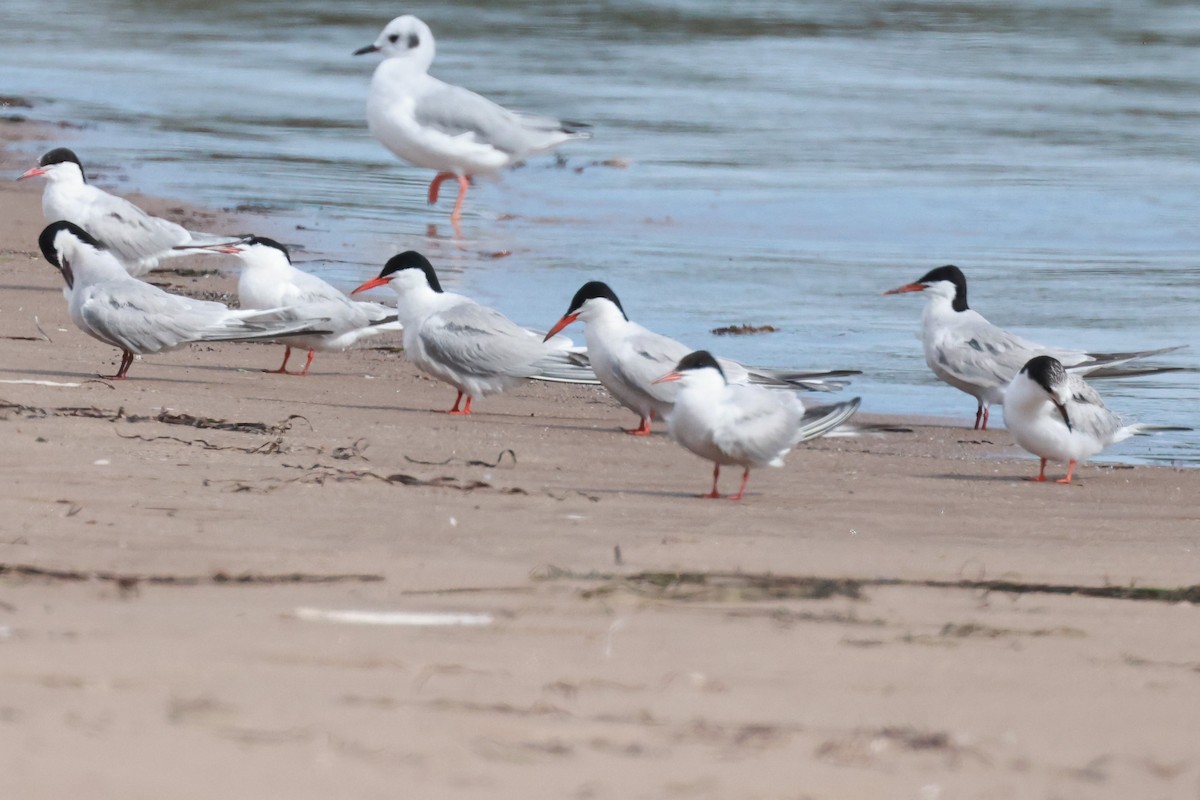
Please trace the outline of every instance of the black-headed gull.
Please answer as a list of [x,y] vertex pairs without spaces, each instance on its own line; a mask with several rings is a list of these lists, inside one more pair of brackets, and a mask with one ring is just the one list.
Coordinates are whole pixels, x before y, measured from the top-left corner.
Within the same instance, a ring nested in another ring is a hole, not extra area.
[[358,49],[353,55],[380,52],[384,58],[374,71],[367,102],[367,117],[370,133],[384,146],[407,163],[438,171],[427,192],[430,205],[436,202],[442,182],[456,178],[460,189],[451,218],[456,224],[461,217],[462,205],[472,176],[494,176],[503,169],[566,142],[591,136],[576,126],[553,119],[514,112],[464,88],[444,82],[427,74],[435,55],[435,40],[428,26],[415,16],[403,15],[390,21],[373,44]]

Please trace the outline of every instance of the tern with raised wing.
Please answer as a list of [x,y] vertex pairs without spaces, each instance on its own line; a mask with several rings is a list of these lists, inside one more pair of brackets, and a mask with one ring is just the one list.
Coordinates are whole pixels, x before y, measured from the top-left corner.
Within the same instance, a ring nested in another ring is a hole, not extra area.
[[1040,458],[1040,472],[1032,481],[1046,481],[1045,471],[1048,460],[1068,464],[1067,473],[1058,483],[1070,484],[1077,466],[1109,446],[1135,435],[1157,431],[1189,429],[1136,423],[1126,425],[1117,415],[1107,408],[1096,390],[1078,375],[1069,373],[1061,362],[1052,356],[1042,355],[1031,358],[1011,381],[1005,394],[1004,420],[1017,444]]
[[[684,344],[652,331],[629,319],[618,297],[608,285],[598,280],[583,285],[573,297],[567,311],[549,332],[547,338],[555,335],[577,320],[584,322],[588,361],[600,382],[616,400],[639,416],[639,427],[625,432],[634,435],[650,435],[652,418],[665,419],[670,411],[679,388],[676,382],[655,382],[693,350]],[[843,388],[847,382],[839,379],[862,373],[856,370],[818,371],[786,371],[744,366],[728,359],[717,359],[729,383],[753,383],[794,390],[833,391]]]
[[158,267],[164,259],[187,254],[181,247],[210,245],[239,240],[238,236],[224,236],[191,231],[169,220],[152,216],[127,200],[104,191],[87,182],[81,162],[74,152],[66,148],[55,148],[44,154],[37,164],[16,179],[21,180],[39,176],[47,179],[42,198],[43,211],[47,224],[62,220],[74,223],[104,244],[110,254],[118,260],[131,276],[140,276]]
[[448,413],[467,416],[471,413],[472,399],[502,392],[526,380],[546,376],[553,381],[572,371],[590,377],[590,370],[574,366],[571,352],[557,343],[544,343],[540,335],[517,325],[497,311],[460,294],[444,291],[431,263],[417,251],[407,251],[389,259],[378,277],[362,283],[352,294],[388,284],[398,295],[396,311],[404,327],[404,353],[418,368],[458,389],[455,403]]
[[[382,304],[354,300],[322,279],[293,266],[287,248],[274,239],[252,236],[240,242],[213,246],[211,250],[237,256],[242,263],[238,285],[239,304],[244,309],[261,309],[286,307],[287,313],[298,319],[324,318],[330,333],[309,336],[295,335],[287,339],[283,363],[274,373],[301,376],[308,374],[316,351],[339,351],[348,349],[364,338],[402,330],[395,310]],[[293,347],[307,348],[308,352],[303,370],[291,373],[286,369]]]
[[514,112],[460,86],[448,84],[427,74],[435,55],[435,40],[428,26],[415,16],[405,15],[389,21],[374,43],[356,50],[354,55],[380,52],[384,59],[374,71],[367,102],[367,120],[370,133],[396,156],[413,165],[438,171],[428,189],[428,203],[436,204],[441,183],[454,178],[460,186],[451,219],[457,225],[472,176],[495,176],[503,169],[572,140],[590,137],[576,125],[548,118]]
[[1005,389],[1021,368],[1035,355],[1052,355],[1071,370],[1096,377],[1112,377],[1155,374],[1175,370],[1169,367],[1121,370],[1109,369],[1133,360],[1172,352],[1180,347],[1121,353],[1096,353],[1044,346],[1019,337],[993,324],[967,305],[967,279],[957,266],[947,265],[929,271],[917,281],[886,291],[884,295],[923,292],[928,300],[922,316],[921,339],[927,365],[941,381],[977,398],[975,429],[987,429],[990,406],[1003,404]]
[[321,334],[325,319],[296,320],[286,309],[233,310],[218,302],[199,300],[172,294],[129,275],[113,254],[101,243],[73,222],[57,221],[44,228],[39,238],[39,246],[46,260],[60,270],[66,284],[64,291],[71,319],[84,333],[122,350],[121,366],[114,375],[101,377],[124,380],[135,355],[150,354],[176,349],[195,342],[254,341],[293,335]]
[[719,362],[708,351],[696,351],[683,357],[672,371],[658,378],[659,383],[677,382],[681,385],[667,419],[668,432],[674,441],[701,458],[714,462],[712,491],[702,497],[719,498],[718,485],[720,466],[737,465],[744,469],[739,492],[728,499],[743,499],[751,467],[783,466],[783,457],[797,445],[829,433],[852,416],[860,405],[860,398],[837,404],[808,408],[791,392],[770,390],[758,385],[729,383]]

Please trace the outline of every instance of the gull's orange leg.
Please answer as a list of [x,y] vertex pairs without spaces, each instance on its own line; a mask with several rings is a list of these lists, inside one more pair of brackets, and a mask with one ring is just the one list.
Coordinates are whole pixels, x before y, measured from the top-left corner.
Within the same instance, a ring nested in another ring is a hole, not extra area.
[[1047,458],[1041,458],[1041,462],[1039,475],[1035,477],[1026,478],[1026,480],[1036,482],[1042,482],[1046,481],[1045,472],[1047,462]]
[[433,205],[437,203],[441,184],[446,180],[456,177],[454,173],[446,172],[439,172],[432,181],[429,187],[427,199],[429,204]]
[[639,427],[632,430],[624,430],[628,434],[638,436],[645,436],[651,434],[651,423],[649,417],[643,417],[640,421]]
[[750,472],[749,467],[745,467],[743,476],[739,492],[735,495],[729,497],[730,500],[739,501],[743,498],[748,481],[749,473]]
[[459,191],[455,205],[450,218],[456,227],[460,220],[463,205],[470,183],[468,178],[464,175],[458,175]]
[[714,467],[713,478],[713,486],[710,493],[699,496],[702,498],[715,499],[719,499],[720,496],[717,487],[720,465],[715,463]]
[[1073,473],[1077,463],[1076,460],[1070,460],[1067,473],[1064,479],[1058,479],[1057,483],[1062,484],[1071,484]]

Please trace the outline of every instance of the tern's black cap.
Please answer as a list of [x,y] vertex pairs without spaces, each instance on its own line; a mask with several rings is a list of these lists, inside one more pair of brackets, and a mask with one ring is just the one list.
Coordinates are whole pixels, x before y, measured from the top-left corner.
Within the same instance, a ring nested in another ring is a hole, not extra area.
[[955,287],[955,296],[953,302],[954,311],[964,311],[968,310],[967,297],[967,284],[965,276],[957,266],[951,265],[946,265],[934,269],[926,273],[917,283],[926,284],[943,281],[951,282]]
[[616,305],[626,319],[628,318],[617,296],[606,283],[599,281],[590,281],[582,286],[573,297],[567,312],[569,314],[577,312],[589,299],[606,299]]
[[443,293],[442,287],[432,265],[426,257],[414,250],[409,250],[392,257],[385,265],[379,276],[381,279],[405,269],[419,269],[423,271],[429,285],[435,292]]
[[39,236],[39,246],[43,255],[49,263],[57,267],[62,268],[54,244],[54,240],[60,232],[66,231],[72,234],[82,241],[100,250],[106,249],[101,243],[76,224],[68,221],[57,221],[45,227]]

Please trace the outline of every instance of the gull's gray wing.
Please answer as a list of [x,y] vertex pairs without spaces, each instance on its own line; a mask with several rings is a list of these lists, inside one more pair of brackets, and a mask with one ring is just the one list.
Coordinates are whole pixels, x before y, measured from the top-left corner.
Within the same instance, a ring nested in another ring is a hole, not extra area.
[[493,309],[470,302],[464,302],[428,316],[421,324],[419,338],[421,346],[430,357],[465,375],[488,376],[531,377],[538,372],[537,362],[548,352],[543,343]]
[[573,135],[558,120],[516,113],[462,87],[438,82],[440,84],[416,99],[413,113],[417,123],[451,137],[469,136],[477,142],[518,157],[550,147]]

